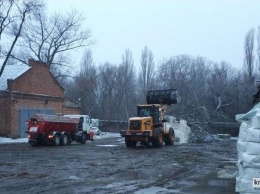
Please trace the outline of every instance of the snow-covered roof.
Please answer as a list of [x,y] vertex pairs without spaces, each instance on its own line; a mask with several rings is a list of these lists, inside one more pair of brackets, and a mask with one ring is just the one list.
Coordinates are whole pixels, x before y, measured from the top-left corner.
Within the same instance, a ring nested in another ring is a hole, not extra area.
[[8,79],[12,79],[13,80],[17,78],[30,69],[30,68],[32,68],[27,65],[6,65],[3,72],[2,76],[0,78],[0,91],[3,90],[7,90],[7,81]]

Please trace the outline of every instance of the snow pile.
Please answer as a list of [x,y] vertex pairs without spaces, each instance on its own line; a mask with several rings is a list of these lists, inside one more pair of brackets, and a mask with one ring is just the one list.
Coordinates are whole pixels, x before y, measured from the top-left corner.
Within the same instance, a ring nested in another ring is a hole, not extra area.
[[0,137],[0,144],[16,143],[27,143],[28,142],[28,138],[21,138],[15,139],[3,137]]
[[178,122],[177,122],[175,117],[169,116],[167,116],[169,120],[169,122],[171,126],[174,130],[176,140],[178,140],[178,143],[182,144],[183,143],[188,143],[188,142],[190,135],[190,128],[187,124],[187,121],[186,120],[182,120],[182,119]]
[[239,133],[239,136],[237,144],[238,156],[238,177],[236,177],[236,191],[242,193],[259,193],[259,190],[253,187],[253,178],[260,178],[260,108],[260,104],[257,104],[252,110],[245,114],[236,115],[236,120],[241,122]]
[[110,132],[100,132],[100,135],[96,135],[95,134],[94,139],[101,139],[108,138],[121,137],[120,133]]
[[187,121],[185,120],[180,120],[179,125],[179,127],[177,128],[175,128],[175,135],[178,139],[179,137],[179,143],[188,143],[189,138],[190,134],[190,127],[187,125]]

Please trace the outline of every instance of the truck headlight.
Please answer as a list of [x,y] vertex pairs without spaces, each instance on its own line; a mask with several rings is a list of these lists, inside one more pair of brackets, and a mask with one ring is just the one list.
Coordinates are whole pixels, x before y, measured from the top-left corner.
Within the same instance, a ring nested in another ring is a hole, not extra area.
[[53,137],[53,135],[51,133],[49,136],[48,134],[48,139],[52,139]]

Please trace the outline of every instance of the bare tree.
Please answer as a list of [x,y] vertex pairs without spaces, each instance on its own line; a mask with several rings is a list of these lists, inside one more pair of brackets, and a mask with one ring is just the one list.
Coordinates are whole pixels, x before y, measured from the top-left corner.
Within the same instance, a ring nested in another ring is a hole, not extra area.
[[254,49],[254,36],[255,32],[254,29],[251,29],[246,35],[245,39],[244,48],[245,53],[244,64],[246,72],[246,77],[247,75],[248,82],[252,84],[254,81],[254,53],[253,55]]
[[2,35],[6,29],[9,25],[14,22],[14,16],[11,15],[11,12],[14,6],[14,0],[8,0],[10,1],[4,0],[0,0],[0,41],[2,36]]
[[149,50],[147,46],[146,45],[143,51],[142,50],[141,61],[141,65],[140,80],[142,87],[143,100],[145,97],[147,90],[149,90],[151,82],[153,78],[154,74],[154,64],[152,51]]
[[235,83],[232,81],[235,74],[234,73],[234,69],[230,67],[232,66],[224,61],[220,63],[222,64],[214,64],[213,68],[208,81],[209,87],[210,97],[215,100],[213,101],[215,102],[212,107],[212,115],[216,113],[221,113],[222,115],[223,110],[225,111],[234,104],[238,101],[238,98],[234,93],[235,88],[234,87]]
[[178,107],[175,107],[175,115],[184,118],[183,116],[187,111],[185,110],[190,109],[192,108],[187,105],[190,104],[193,106],[195,106],[189,101],[194,100],[193,94],[191,89],[193,89],[191,85],[189,83],[190,71],[190,67],[192,63],[192,59],[190,56],[186,55],[182,55],[180,56],[176,56],[169,59],[165,59],[163,62],[159,67],[158,73],[156,78],[156,82],[159,83],[157,87],[159,89],[163,89],[176,88],[178,91],[178,95],[181,96],[181,100],[178,105]]
[[70,56],[69,52],[82,47],[86,47],[92,44],[93,42],[91,39],[91,33],[89,29],[83,29],[84,18],[76,11],[72,11],[68,13],[64,14],[56,14],[48,19],[43,11],[34,16],[31,20],[30,25],[27,25],[23,34],[22,35],[22,39],[20,42],[21,51],[24,51],[12,57],[26,64],[28,58],[34,58],[40,61],[46,62],[56,76],[57,78],[57,71],[62,67],[68,66],[70,62]]
[[109,63],[105,63],[99,67],[98,82],[98,97],[97,97],[99,113],[101,119],[116,119],[118,115],[117,114],[120,107],[120,103],[118,99],[118,91],[117,86],[118,88],[118,83],[117,79],[118,69],[116,65],[113,65]]
[[84,114],[90,114],[95,117],[96,113],[97,93],[98,82],[97,75],[97,69],[94,64],[91,50],[85,50],[85,51],[80,64],[80,69],[79,74],[75,76],[73,84],[69,86],[69,94],[72,99],[81,99],[80,103]]
[[135,97],[136,91],[135,82],[136,84],[135,77],[134,62],[133,60],[131,51],[128,49],[127,48],[122,56],[122,62],[119,68],[120,81],[121,85],[120,89],[122,94],[123,94],[123,108],[122,113],[124,110],[125,114],[125,118],[127,119],[131,113],[134,114],[135,108],[133,110],[133,105],[135,101]]
[[96,97],[97,101],[97,109],[99,110],[100,118],[105,119],[112,119],[123,120],[127,119],[131,115],[133,115],[136,109],[135,107],[136,103],[136,80],[134,68],[133,63],[132,54],[129,50],[125,50],[124,54],[122,56],[122,60],[121,64],[117,65],[113,65],[109,63],[106,63],[100,66],[98,70],[98,89]]
[[[258,26],[257,39],[257,56],[258,70],[258,76],[260,73],[260,26]],[[258,78],[259,79],[260,79],[259,75]]]
[[211,120],[211,116],[216,110],[220,110],[221,108],[229,106],[234,103],[233,99],[229,91],[233,91],[233,88],[230,88],[230,77],[232,76],[232,72],[228,64],[223,62],[221,65],[215,64],[212,69],[212,63],[201,57],[196,58],[186,55],[180,55],[182,56],[177,56],[165,61],[159,68],[159,73],[157,78],[157,82],[163,82],[161,87],[168,88],[176,88],[181,99],[178,104],[173,111],[175,115],[189,120],[195,122],[207,122]]
[[35,14],[43,5],[40,0],[34,1],[36,0],[25,0],[21,1],[15,0],[0,0],[0,42],[2,45],[2,40],[1,38],[4,33],[10,35],[12,35],[13,38],[10,43],[5,50],[1,48],[0,47],[0,51],[4,54],[4,59],[0,72],[0,78],[8,61],[17,42],[19,37],[20,37],[25,24],[27,19],[33,13]]

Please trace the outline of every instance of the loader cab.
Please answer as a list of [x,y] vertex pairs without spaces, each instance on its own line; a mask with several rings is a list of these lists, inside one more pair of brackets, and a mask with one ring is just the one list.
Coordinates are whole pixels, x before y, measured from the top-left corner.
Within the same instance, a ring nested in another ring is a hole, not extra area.
[[138,116],[141,117],[148,117],[152,116],[152,111],[150,107],[146,107],[140,106],[142,107],[138,106]]
[[159,124],[160,122],[160,105],[158,104],[154,104],[152,105],[138,105],[137,108],[138,116],[141,117],[152,117],[153,119],[153,123],[155,124]]

